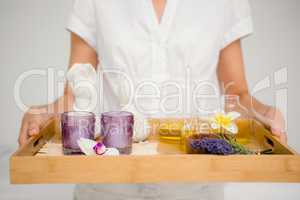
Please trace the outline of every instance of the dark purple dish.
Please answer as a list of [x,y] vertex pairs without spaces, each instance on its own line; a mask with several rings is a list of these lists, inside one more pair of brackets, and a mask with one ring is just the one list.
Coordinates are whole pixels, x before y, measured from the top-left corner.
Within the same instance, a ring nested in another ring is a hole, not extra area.
[[65,155],[74,154],[82,154],[82,153],[77,143],[77,140],[81,138],[91,139],[92,140],[94,139],[95,125],[95,117],[94,113],[88,112],[77,112],[73,111],[75,112],[66,112],[61,115],[61,119],[62,139],[63,151]]
[[134,117],[132,113],[123,111],[115,111],[113,112],[108,112],[102,113],[101,118],[101,132],[103,136],[103,142],[106,147],[108,147],[117,148],[120,152],[122,154],[130,154],[132,149],[133,125],[134,127]]

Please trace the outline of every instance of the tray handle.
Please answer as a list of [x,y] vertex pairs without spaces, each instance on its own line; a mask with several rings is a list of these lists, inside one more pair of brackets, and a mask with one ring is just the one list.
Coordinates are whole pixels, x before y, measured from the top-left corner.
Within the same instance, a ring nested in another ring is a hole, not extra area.
[[297,152],[293,150],[286,144],[281,143],[277,138],[273,136],[271,132],[267,129],[259,122],[255,120],[254,121],[253,123],[255,135],[256,133],[258,138],[259,136],[264,142],[267,146],[271,146],[273,150],[272,154],[284,154],[297,155]]
[[14,156],[31,156],[36,154],[46,143],[48,141],[54,137],[58,132],[60,130],[58,120],[56,117],[52,117],[54,118],[49,119],[39,133],[39,134],[29,139],[27,143],[23,146],[18,149],[13,155]]

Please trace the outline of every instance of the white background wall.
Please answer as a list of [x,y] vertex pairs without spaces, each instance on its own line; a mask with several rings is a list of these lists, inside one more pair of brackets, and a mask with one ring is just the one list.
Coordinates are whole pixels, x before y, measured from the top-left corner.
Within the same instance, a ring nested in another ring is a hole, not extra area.
[[[18,76],[23,72],[31,69],[52,67],[65,70],[68,62],[69,36],[64,28],[71,5],[71,0],[28,0],[24,1],[10,0],[0,0],[0,88],[1,93],[0,104],[1,113],[0,118],[1,129],[0,150],[0,199],[55,199],[71,199],[73,185],[53,185],[13,186],[8,184],[8,155],[17,148],[16,144],[22,113],[16,106],[13,95],[14,83]],[[300,135],[298,131],[299,109],[298,102],[300,102],[299,88],[300,62],[299,58],[300,46],[300,0],[251,0],[255,29],[255,34],[251,37],[246,39],[243,44],[247,69],[246,68],[250,89],[258,82],[268,76],[273,80],[273,73],[283,67],[288,67],[288,83],[276,87],[272,81],[272,87],[257,94],[260,99],[271,104],[275,104],[274,96],[275,92],[282,88],[288,88],[288,128],[289,144],[300,152]],[[228,184],[226,188],[226,199],[259,199],[300,199],[300,184]],[[43,104],[47,102],[47,86],[45,80],[40,77],[34,77],[22,84],[22,97],[27,104]]]

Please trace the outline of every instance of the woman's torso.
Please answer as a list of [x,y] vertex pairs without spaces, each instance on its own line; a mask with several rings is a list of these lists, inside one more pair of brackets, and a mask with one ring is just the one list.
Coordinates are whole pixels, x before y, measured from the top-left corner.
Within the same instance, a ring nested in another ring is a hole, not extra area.
[[[126,1],[114,0],[106,1],[97,0],[92,2],[95,10],[96,38],[96,49],[100,57],[101,69],[104,73],[104,84],[110,94],[106,95],[117,99],[116,104],[126,105],[132,96],[139,94],[156,94],[155,90],[160,89],[160,98],[152,99],[148,98],[141,101],[131,102],[146,114],[154,115],[163,113],[172,114],[193,113],[206,106],[206,102],[197,102],[194,91],[200,95],[219,96],[219,90],[216,72],[220,50],[222,46],[224,29],[225,1],[215,0],[208,1],[190,0],[185,1],[175,0],[168,0],[159,24],[151,0],[130,0]],[[167,96],[175,93],[179,95],[172,98]]]
[[[89,45],[95,48],[99,56],[101,68],[104,74],[103,84],[105,105],[101,110],[107,110],[118,109],[129,102],[131,95],[142,94],[153,94],[153,90],[160,89],[160,95],[159,99],[147,99],[142,101],[140,106],[142,111],[146,110],[145,114],[153,115],[171,113],[172,115],[210,110],[215,108],[215,103],[209,104],[218,98],[219,92],[218,81],[216,72],[221,49],[234,40],[251,33],[251,21],[249,17],[248,0],[168,0],[160,24],[158,20],[150,0],[76,0],[68,29],[77,34],[87,41]],[[223,199],[222,187],[218,185],[210,186],[198,184],[138,184],[124,185],[81,185],[76,188],[75,195],[78,199],[161,199]],[[164,97],[175,93],[180,95],[181,101],[176,95],[171,98]],[[162,108],[161,103],[165,104],[169,108]],[[196,100],[195,95],[204,97]],[[129,92],[130,85],[134,91]]]

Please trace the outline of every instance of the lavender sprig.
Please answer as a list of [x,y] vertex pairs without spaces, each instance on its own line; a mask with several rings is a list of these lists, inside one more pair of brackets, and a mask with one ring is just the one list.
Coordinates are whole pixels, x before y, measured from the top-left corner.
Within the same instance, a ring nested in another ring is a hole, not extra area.
[[192,139],[190,143],[192,148],[197,151],[201,151],[205,153],[212,154],[223,155],[227,155],[234,154],[234,150],[230,144],[226,141],[222,139],[212,138],[205,138],[201,139]]
[[238,143],[235,138],[234,136],[222,134],[217,134],[218,137],[226,141],[231,145],[234,150],[235,154],[241,154],[245,155],[249,154],[253,154],[255,153],[249,150],[243,145]]

